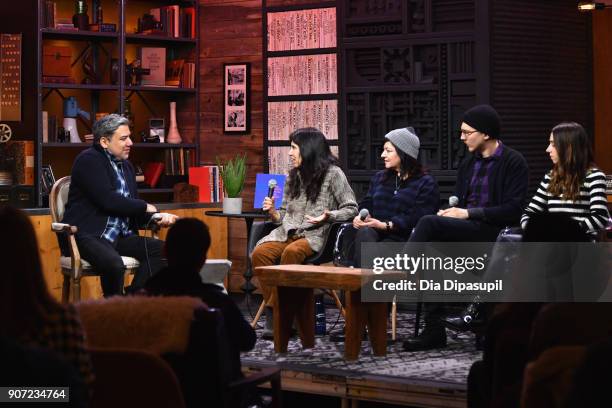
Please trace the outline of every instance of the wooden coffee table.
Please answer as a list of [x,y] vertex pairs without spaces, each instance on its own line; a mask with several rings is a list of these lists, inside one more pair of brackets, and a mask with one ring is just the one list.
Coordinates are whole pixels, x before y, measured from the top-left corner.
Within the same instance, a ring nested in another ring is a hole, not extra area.
[[361,288],[363,275],[372,276],[370,272],[364,272],[360,269],[340,267],[308,265],[276,265],[256,268],[255,273],[261,283],[272,288],[272,296],[276,297],[274,308],[274,340],[275,352],[286,353],[294,317],[297,322],[299,335],[304,348],[314,347],[314,330],[315,322],[313,288],[344,290],[346,302],[345,333],[345,360],[354,360],[358,358],[360,350],[362,333],[367,325],[370,341],[375,356],[386,356],[387,303],[361,303]]

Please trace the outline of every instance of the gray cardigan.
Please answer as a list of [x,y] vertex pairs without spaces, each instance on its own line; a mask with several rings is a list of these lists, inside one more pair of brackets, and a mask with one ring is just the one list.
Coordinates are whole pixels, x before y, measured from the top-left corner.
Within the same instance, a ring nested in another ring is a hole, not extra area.
[[[295,235],[306,238],[311,248],[315,252],[322,250],[323,243],[331,223],[351,220],[358,214],[358,208],[354,193],[343,171],[339,167],[331,165],[324,178],[319,194],[315,203],[307,200],[303,184],[299,196],[295,199],[289,198],[289,178],[286,179],[282,203],[279,209],[280,216],[279,227],[275,229],[269,234],[258,241],[257,245],[269,241],[283,242],[288,239],[288,232],[293,230]],[[314,217],[320,216],[326,209],[332,213],[326,222],[315,225],[309,224],[304,216],[308,215]]]

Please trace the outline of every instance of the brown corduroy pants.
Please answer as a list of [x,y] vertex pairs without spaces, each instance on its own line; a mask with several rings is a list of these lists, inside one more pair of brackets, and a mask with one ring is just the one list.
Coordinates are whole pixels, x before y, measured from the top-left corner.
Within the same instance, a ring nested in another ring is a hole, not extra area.
[[[252,254],[252,269],[262,266],[275,265],[280,257],[280,264],[301,264],[307,257],[311,256],[314,252],[305,238],[290,238],[284,242],[266,242],[259,245],[255,248]],[[270,300],[270,288],[261,284],[261,289],[269,307],[275,300]]]

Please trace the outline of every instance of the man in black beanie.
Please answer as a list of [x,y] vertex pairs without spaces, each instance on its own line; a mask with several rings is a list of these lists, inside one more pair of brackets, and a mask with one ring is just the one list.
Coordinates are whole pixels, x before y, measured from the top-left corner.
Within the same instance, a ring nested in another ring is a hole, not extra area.
[[[499,138],[501,126],[499,114],[490,105],[478,105],[465,112],[461,125],[461,138],[470,152],[458,168],[455,196],[459,199],[456,206],[439,211],[437,215],[430,215],[420,218],[408,242],[427,242],[434,241],[451,242],[456,241],[487,242],[494,241],[502,228],[518,224],[525,203],[528,185],[528,168],[524,157],[518,152],[503,144]],[[425,328],[421,335],[404,341],[404,349],[408,351],[424,350],[446,346],[446,334],[441,319],[443,312],[443,304],[427,304],[425,319]]]

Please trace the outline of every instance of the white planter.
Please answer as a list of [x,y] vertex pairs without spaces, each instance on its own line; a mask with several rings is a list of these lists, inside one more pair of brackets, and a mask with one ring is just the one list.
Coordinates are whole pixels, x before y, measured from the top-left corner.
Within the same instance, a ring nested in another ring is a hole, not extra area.
[[241,197],[235,198],[224,197],[223,200],[223,213],[228,214],[241,214],[242,210],[242,199]]

